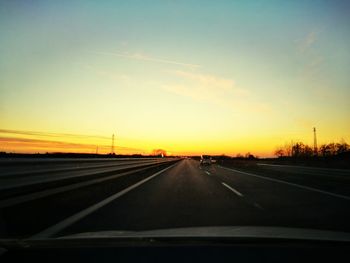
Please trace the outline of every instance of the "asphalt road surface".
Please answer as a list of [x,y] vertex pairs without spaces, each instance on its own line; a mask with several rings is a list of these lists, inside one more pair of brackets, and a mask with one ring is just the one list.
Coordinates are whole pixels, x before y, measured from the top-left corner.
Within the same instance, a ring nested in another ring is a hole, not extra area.
[[275,226],[350,231],[350,197],[346,195],[335,194],[324,190],[273,178],[234,170],[216,165],[201,167],[198,161],[186,159],[179,162],[169,169],[91,213],[68,227],[57,233],[57,236],[86,232],[115,230],[134,231],[183,227],[214,226]]

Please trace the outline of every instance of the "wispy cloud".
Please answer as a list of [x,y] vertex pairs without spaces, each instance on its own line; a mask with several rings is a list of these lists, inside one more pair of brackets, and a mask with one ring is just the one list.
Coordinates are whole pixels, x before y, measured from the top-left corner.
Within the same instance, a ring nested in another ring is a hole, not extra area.
[[170,71],[170,73],[178,77],[179,81],[175,83],[163,85],[163,89],[167,91],[181,96],[188,97],[198,101],[203,101],[210,102],[225,108],[241,111],[250,112],[264,112],[269,111],[269,107],[262,103],[254,101],[249,90],[237,87],[233,79],[223,78],[215,75],[196,72],[176,71]]
[[164,84],[163,88],[168,91],[176,94],[193,98],[197,100],[204,100],[221,101],[222,97],[226,94],[233,91],[235,84],[233,80],[220,77],[208,74],[203,74],[195,72],[177,71],[171,71],[170,73],[180,78],[181,79],[180,84],[176,83],[165,85]]
[[0,134],[22,135],[31,136],[49,137],[62,138],[66,138],[85,139],[98,139],[109,140],[112,138],[111,137],[95,135],[77,134],[62,133],[42,132],[34,131],[14,130],[4,129],[0,129]]
[[100,55],[114,56],[117,57],[125,58],[134,60],[145,61],[160,63],[177,65],[179,66],[183,66],[193,68],[197,68],[201,66],[197,64],[194,64],[172,60],[164,59],[151,56],[139,53],[135,53],[123,52],[125,53],[119,52],[90,52],[92,53]]
[[[43,152],[49,151],[48,152],[58,151],[67,152],[94,152],[96,148],[96,144],[75,143],[62,141],[48,140],[25,138],[1,137],[0,135],[1,150],[23,152],[32,152],[36,151]],[[120,146],[115,146],[116,151],[123,152],[133,153],[142,152],[141,149],[132,148]],[[110,151],[110,145],[106,145],[100,144],[98,147],[99,151],[103,153]]]
[[297,40],[297,50],[300,55],[303,62],[303,67],[301,70],[301,76],[305,79],[313,79],[316,73],[317,75],[318,72],[320,67],[324,61],[324,59],[317,48],[315,48],[315,43],[317,43],[319,38],[319,32],[314,31],[310,31],[305,37],[300,40]]
[[[33,149],[45,151],[69,151],[88,152],[95,151],[97,145],[101,153],[110,151],[110,144],[112,137],[97,135],[63,133],[32,131],[20,130],[0,129],[0,144],[1,148],[0,151],[5,150],[9,151],[13,150],[25,152],[28,152],[27,149]],[[140,153],[144,150],[137,148],[133,148],[120,145],[115,146],[117,152],[128,153]]]
[[87,71],[90,73],[92,73],[104,78],[107,78],[116,82],[120,84],[127,85],[131,85],[133,82],[133,80],[131,76],[127,74],[121,74],[121,72],[113,70],[109,70],[103,69],[98,68],[89,64],[84,63],[85,64],[81,63],[83,64],[79,64],[79,65],[83,71]]
[[298,45],[298,51],[302,53],[306,52],[306,51],[312,47],[317,40],[318,35],[319,34],[314,31],[310,31],[303,39],[299,40],[296,41]]

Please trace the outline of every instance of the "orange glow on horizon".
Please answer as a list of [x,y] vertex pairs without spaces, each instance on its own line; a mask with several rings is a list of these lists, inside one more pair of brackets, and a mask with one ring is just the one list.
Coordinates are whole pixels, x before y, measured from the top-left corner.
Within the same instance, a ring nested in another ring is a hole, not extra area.
[[[307,144],[312,145],[312,134],[311,132],[304,136],[295,136],[288,140],[288,134],[283,134],[279,136],[273,135],[248,136],[243,136],[237,139],[231,138],[213,138],[209,139],[197,138],[187,138],[183,139],[175,138],[172,140],[164,138],[138,140],[116,136],[115,145],[115,153],[129,155],[134,154],[151,155],[162,149],[166,152],[164,155],[179,155],[190,156],[203,154],[236,156],[238,154],[244,155],[248,152],[259,157],[273,157],[276,147],[292,141],[302,141]],[[4,152],[27,153],[65,152],[68,153],[92,153],[107,154],[111,152],[111,139],[107,136],[100,136],[57,133],[39,132],[16,130],[8,130],[0,129],[0,151]],[[319,141],[320,144],[331,141],[324,140],[320,136]]]

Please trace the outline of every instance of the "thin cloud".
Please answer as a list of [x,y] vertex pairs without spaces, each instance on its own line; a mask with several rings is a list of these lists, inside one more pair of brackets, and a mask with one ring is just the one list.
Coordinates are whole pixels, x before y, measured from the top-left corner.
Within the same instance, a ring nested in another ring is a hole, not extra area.
[[33,131],[13,130],[4,129],[0,129],[0,134],[8,134],[19,135],[36,136],[51,137],[60,138],[64,138],[71,137],[69,138],[92,139],[98,139],[109,140],[112,138],[111,137],[95,135],[77,134],[59,133],[41,132]]
[[243,89],[236,86],[234,80],[209,74],[204,74],[196,72],[176,71],[170,71],[169,73],[179,77],[178,82],[163,85],[163,89],[168,92],[182,96],[191,98],[198,101],[204,101],[212,103],[228,109],[238,110],[240,111],[256,113],[270,112],[270,108],[268,105],[258,102],[253,99],[249,90]]
[[[30,149],[34,148],[49,151],[60,149],[63,150],[74,150],[89,151],[97,149],[95,144],[73,143],[69,142],[49,140],[45,140],[28,138],[1,137],[0,137],[0,143],[2,144],[2,148],[6,148],[8,150],[20,149],[24,150],[29,148]],[[116,151],[132,152],[133,153],[142,151],[141,149],[119,146],[115,146]],[[98,145],[99,150],[105,152],[110,150],[111,145]]]
[[149,56],[143,54],[135,53],[130,54],[130,53],[110,52],[90,52],[92,53],[102,55],[106,55],[113,56],[130,59],[134,60],[147,61],[159,63],[170,64],[188,67],[195,68],[197,68],[201,66],[197,64],[186,63],[172,60],[163,59]]
[[305,52],[312,47],[317,40],[317,33],[314,31],[313,31],[309,33],[308,34],[304,39],[297,41],[298,43],[298,48],[299,52],[303,53]]
[[212,87],[211,90],[213,89],[223,91],[228,91],[234,88],[234,81],[230,79],[227,79],[208,74],[204,74],[189,72],[181,71],[177,70],[179,71],[174,71],[174,74],[180,77],[182,77],[193,81],[198,83],[202,85],[202,87]]
[[180,83],[173,83],[168,85],[164,85],[163,88],[168,91],[179,95],[191,97],[198,100],[214,100],[221,101],[223,97],[234,90],[235,84],[233,80],[229,79],[223,78],[209,74],[203,74],[194,72],[178,71],[171,71],[170,73],[176,76],[181,80]]
[[297,41],[298,45],[297,44],[297,49],[302,59],[303,63],[304,64],[302,69],[301,70],[301,74],[302,78],[311,80],[317,77],[316,75],[319,73],[320,66],[322,65],[324,61],[324,57],[320,54],[320,50],[314,48],[314,44],[318,42],[318,38],[319,32],[314,31],[310,31],[302,40]]

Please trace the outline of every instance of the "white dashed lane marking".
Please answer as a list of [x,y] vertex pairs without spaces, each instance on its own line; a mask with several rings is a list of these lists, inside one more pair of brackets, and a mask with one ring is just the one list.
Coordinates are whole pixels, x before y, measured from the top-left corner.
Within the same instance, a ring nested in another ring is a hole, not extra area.
[[227,188],[233,192],[237,195],[241,197],[243,197],[243,194],[236,190],[230,186],[223,182],[222,181],[222,185],[223,185]]

